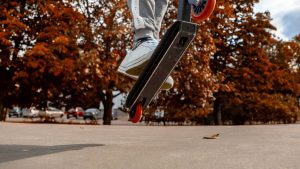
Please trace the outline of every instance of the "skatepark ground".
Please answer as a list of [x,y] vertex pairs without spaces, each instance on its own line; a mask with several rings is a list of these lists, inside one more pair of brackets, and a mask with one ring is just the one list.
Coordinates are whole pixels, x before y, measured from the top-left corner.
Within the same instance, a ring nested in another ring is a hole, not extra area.
[[[147,126],[139,124],[135,125],[125,121],[114,121],[112,126],[94,125],[45,124],[33,123],[14,123],[10,122],[0,123],[0,169],[7,169],[116,169],[225,169],[300,169],[300,124],[288,125],[259,125],[237,126]],[[203,138],[214,134],[220,134],[216,139],[205,139]]]

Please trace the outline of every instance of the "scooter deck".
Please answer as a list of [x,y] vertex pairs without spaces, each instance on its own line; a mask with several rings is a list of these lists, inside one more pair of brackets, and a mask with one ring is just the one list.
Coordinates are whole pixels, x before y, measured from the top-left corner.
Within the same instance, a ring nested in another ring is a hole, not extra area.
[[137,103],[142,103],[143,109],[147,107],[155,96],[159,92],[162,85],[174,68],[181,58],[191,42],[194,38],[196,34],[197,29],[197,25],[193,23],[184,21],[176,21],[167,31],[158,45],[137,81],[132,89],[129,94],[126,101],[125,106],[130,109],[130,112],[134,111]]

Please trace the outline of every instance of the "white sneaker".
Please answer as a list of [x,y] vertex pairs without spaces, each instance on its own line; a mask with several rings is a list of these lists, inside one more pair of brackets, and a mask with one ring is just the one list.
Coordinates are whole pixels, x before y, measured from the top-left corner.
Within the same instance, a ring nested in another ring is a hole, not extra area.
[[[129,51],[124,59],[121,63],[117,71],[135,80],[139,77],[138,76],[143,70],[151,56],[157,46],[159,42],[155,39],[149,37],[145,37],[138,40],[135,44],[132,50]],[[162,87],[162,90],[168,90],[173,87],[174,81],[170,75],[165,82]]]
[[[174,84],[174,81],[172,77],[170,75],[163,84],[161,88],[161,90],[168,90],[172,88]],[[137,78],[139,77],[135,75],[131,75],[127,73],[119,67],[118,71],[117,69],[118,72],[123,74],[124,75],[129,77],[135,80],[139,79]]]
[[135,44],[132,50],[129,51],[119,67],[120,69],[125,70],[125,72],[131,75],[134,75],[138,76],[143,69],[147,63],[158,44],[158,41],[149,37],[145,37],[138,40]]

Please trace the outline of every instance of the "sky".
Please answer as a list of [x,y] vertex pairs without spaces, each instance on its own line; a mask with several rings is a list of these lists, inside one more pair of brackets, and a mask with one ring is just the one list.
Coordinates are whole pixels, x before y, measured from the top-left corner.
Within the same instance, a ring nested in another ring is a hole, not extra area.
[[276,35],[280,37],[281,39],[286,40],[292,39],[295,35],[300,34],[300,0],[260,0],[260,1],[255,7],[255,12],[259,12],[270,11],[272,19],[272,24],[277,27]]

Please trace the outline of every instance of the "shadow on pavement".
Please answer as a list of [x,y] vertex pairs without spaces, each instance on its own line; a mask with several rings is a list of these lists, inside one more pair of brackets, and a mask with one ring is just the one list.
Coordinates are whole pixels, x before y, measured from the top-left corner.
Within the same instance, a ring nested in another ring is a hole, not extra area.
[[68,151],[81,150],[85,148],[92,147],[104,146],[104,144],[72,144],[68,145],[61,145],[47,146],[27,145],[0,145],[0,163],[12,161],[17,160],[39,156],[57,153]]

